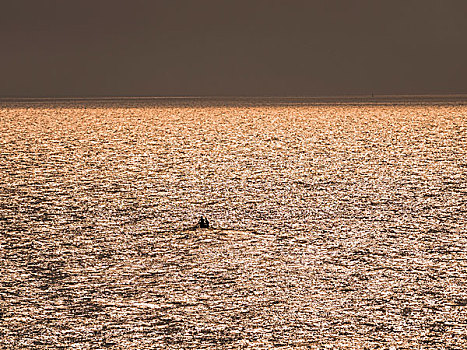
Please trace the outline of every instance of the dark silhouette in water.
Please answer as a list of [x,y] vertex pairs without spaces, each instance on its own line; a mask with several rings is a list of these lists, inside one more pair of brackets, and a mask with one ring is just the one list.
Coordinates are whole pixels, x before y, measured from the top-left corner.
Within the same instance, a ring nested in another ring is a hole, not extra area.
[[201,217],[198,224],[200,228],[209,228],[209,221],[203,216],[201,216]]

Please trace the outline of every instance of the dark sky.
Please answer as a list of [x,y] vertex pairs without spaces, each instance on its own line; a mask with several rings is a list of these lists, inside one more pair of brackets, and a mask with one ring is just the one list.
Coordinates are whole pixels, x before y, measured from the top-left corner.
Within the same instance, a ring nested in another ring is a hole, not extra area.
[[123,95],[128,96],[219,95],[254,95],[311,96],[358,94],[424,94],[467,93],[467,0],[461,0],[247,0],[155,0],[151,1],[131,0],[3,0],[0,5],[0,96],[100,96]]

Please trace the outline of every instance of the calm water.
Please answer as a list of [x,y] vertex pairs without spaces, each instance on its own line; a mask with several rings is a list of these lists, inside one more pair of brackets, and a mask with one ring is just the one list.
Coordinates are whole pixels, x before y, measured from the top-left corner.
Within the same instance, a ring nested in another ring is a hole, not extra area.
[[[464,349],[467,345],[467,103],[422,101],[365,103],[361,101],[322,103],[299,100],[226,101],[190,100],[55,101],[2,102],[0,115],[0,349],[75,349],[298,348],[435,348]],[[202,213],[210,219],[213,230],[190,229]]]

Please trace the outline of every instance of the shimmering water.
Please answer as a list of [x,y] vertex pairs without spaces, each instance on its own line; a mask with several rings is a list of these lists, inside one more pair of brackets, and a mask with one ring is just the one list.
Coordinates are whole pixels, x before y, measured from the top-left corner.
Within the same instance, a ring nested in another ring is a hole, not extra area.
[[[299,100],[228,101],[188,100],[48,101],[2,103],[0,117],[0,349],[75,349],[298,348],[437,348],[462,349],[467,347],[467,105],[462,102],[381,102],[315,103]],[[202,213],[210,219],[213,229],[190,229]]]

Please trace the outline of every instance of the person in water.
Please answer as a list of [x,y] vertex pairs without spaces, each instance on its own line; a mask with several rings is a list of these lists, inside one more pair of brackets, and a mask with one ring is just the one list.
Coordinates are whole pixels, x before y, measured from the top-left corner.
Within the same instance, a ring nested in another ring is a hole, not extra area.
[[199,227],[202,228],[209,228],[209,221],[203,216],[202,215],[199,221]]

